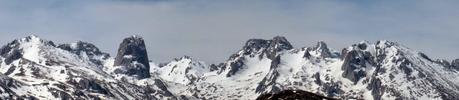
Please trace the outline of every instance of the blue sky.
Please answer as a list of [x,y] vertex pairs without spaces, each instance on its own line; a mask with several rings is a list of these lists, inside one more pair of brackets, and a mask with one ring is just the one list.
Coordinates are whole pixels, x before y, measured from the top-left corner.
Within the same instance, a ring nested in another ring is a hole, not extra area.
[[135,34],[143,36],[146,40],[150,58],[156,62],[165,62],[177,57],[187,55],[211,63],[221,62],[240,49],[245,41],[251,38],[263,38],[268,39],[278,35],[285,36],[296,48],[312,46],[316,42],[322,40],[326,42],[335,50],[339,51],[343,48],[364,40],[374,42],[378,40],[386,40],[395,41],[411,48],[425,53],[433,58],[442,58],[451,60],[459,57],[459,10],[458,1],[450,0],[357,0],[342,1],[336,0],[235,0],[228,1],[218,0],[187,0],[179,1],[157,0],[98,0],[0,0],[0,43],[5,44],[16,38],[24,37],[31,34],[35,34],[43,38],[61,43],[67,43],[80,40],[93,43],[103,50],[115,55],[117,47],[123,38]]

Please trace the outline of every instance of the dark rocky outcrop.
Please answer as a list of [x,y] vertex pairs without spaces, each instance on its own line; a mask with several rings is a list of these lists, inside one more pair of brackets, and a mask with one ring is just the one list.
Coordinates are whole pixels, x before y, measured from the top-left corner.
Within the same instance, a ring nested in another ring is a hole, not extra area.
[[273,59],[276,55],[277,52],[284,50],[288,50],[293,49],[293,46],[289,43],[285,37],[277,36],[270,40],[258,39],[252,39],[248,40],[242,50],[243,51],[244,51],[243,55],[249,55],[256,52],[260,52],[260,50],[262,50],[261,52],[267,55],[268,58]]
[[285,50],[289,50],[293,49],[293,47],[285,37],[277,36],[275,37],[271,40],[270,39],[270,44],[266,51],[267,57],[273,60],[277,56],[277,52],[279,52]]
[[[104,60],[110,57],[108,53],[101,52],[96,46],[90,43],[79,41],[78,42],[71,44],[62,44],[57,47],[65,50],[80,56],[80,57],[87,56],[91,62],[92,62],[98,65],[102,65],[103,62],[100,60]],[[100,59],[101,58],[103,59]]]
[[382,86],[381,80],[377,78],[373,78],[370,82],[369,87],[368,85],[367,89],[371,90],[371,94],[373,95],[374,99],[375,100],[381,100],[381,96],[382,96],[385,90],[385,86]]
[[311,51],[311,48],[307,47],[309,48],[303,48],[304,51],[306,51],[303,56],[303,58],[308,58],[308,59],[312,57],[312,55],[308,52]]
[[340,54],[338,53],[332,53],[325,42],[321,41],[319,41],[315,46],[311,47],[303,48],[303,49],[305,52],[303,56],[304,58],[308,58],[309,59],[314,56],[317,56],[317,58],[328,58],[339,57]]
[[339,100],[337,99],[331,98],[323,96],[309,92],[300,90],[286,90],[278,93],[272,94],[267,94],[261,95],[255,100]]
[[10,64],[15,60],[22,58],[22,56],[23,56],[21,51],[18,49],[4,49],[0,50],[0,52],[4,52],[2,51],[5,50],[5,53],[1,53],[0,55],[4,57],[5,58],[5,62],[6,64]]
[[164,83],[162,83],[164,82],[159,79],[155,79],[154,82],[155,82],[154,85],[159,88],[164,96],[172,96],[174,95],[170,92],[169,91],[167,88],[166,84]]
[[370,66],[367,66],[371,58],[370,57],[365,55],[364,52],[353,50],[351,50],[351,51],[345,54],[344,62],[341,69],[344,71],[342,75],[343,75],[343,77],[347,78],[352,81],[355,82],[366,76],[364,68],[368,67]]
[[420,56],[425,59],[432,62],[434,61],[425,54],[423,53],[418,53],[419,55]]
[[261,82],[259,82],[257,87],[256,90],[257,93],[261,93],[266,92],[268,87],[272,87],[270,91],[273,92],[278,92],[280,91],[279,87],[277,87],[275,86],[277,78],[279,77],[279,72],[276,70],[275,69],[279,67],[280,61],[281,61],[280,56],[276,56],[276,57],[271,63],[270,72],[265,76]]
[[236,60],[236,61],[229,64],[230,69],[226,76],[229,77],[233,75],[238,71],[244,66],[244,60],[246,59],[242,58],[238,58],[238,60]]
[[131,76],[135,76],[140,79],[142,78],[146,78],[150,77],[150,75],[149,71],[150,67],[147,53],[145,44],[143,38],[142,38],[138,36],[132,36],[123,40],[123,41],[120,45],[119,50],[118,48],[118,53],[115,59],[114,66],[118,66],[121,68],[116,69],[114,73],[130,75]]
[[320,56],[324,58],[332,57],[332,54],[327,46],[327,44],[325,42],[321,41],[319,41],[316,46],[313,47],[313,50],[315,50],[320,53]]
[[459,59],[452,60],[451,62],[446,61],[448,60],[442,59],[438,59],[433,62],[436,63],[445,67],[445,68],[449,68],[450,69],[459,71]]
[[366,74],[365,69],[368,67],[374,66],[376,65],[374,56],[368,51],[366,50],[368,46],[369,45],[365,42],[361,42],[361,43],[353,45],[353,49],[349,50],[347,49],[341,50],[343,51],[342,56],[343,54],[343,59],[344,61],[342,67],[340,68],[344,71],[342,75],[343,77],[347,78],[355,83],[361,79],[362,78],[366,76]]
[[245,52],[242,54],[247,55],[248,55],[254,52],[261,50],[262,48],[266,48],[269,47],[270,43],[270,40],[258,39],[249,39],[245,44],[245,45],[242,50]]
[[28,98],[26,97],[18,97],[20,96],[16,94],[13,90],[14,89],[20,88],[20,87],[25,85],[25,84],[15,80],[2,74],[0,74],[0,93],[4,94],[4,96],[0,97],[0,99],[4,100],[15,99],[13,98],[22,99]]
[[451,68],[453,68],[459,71],[459,59],[456,59],[452,61],[451,64]]

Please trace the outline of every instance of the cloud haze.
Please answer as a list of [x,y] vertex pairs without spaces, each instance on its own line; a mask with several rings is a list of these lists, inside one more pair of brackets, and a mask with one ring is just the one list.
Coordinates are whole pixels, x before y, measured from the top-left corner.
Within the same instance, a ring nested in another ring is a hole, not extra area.
[[320,40],[326,41],[333,49],[338,50],[345,47],[363,40],[375,41],[383,39],[399,42],[411,48],[424,52],[433,58],[443,58],[448,59],[459,58],[459,12],[458,1],[441,0],[437,1],[427,0],[408,0],[362,1],[356,0],[352,2],[315,0],[259,0],[250,1],[242,0],[238,1],[202,0],[191,1],[133,0],[129,1],[117,0],[112,1],[104,0],[99,1],[83,0],[43,0],[39,1],[33,0],[0,0],[0,43],[4,44],[16,38],[24,37],[31,34],[35,34],[43,38],[61,43],[67,43],[79,40],[92,42],[103,50],[115,55],[117,47],[123,38],[135,34],[143,36],[146,40],[150,58],[156,62],[165,62],[177,57],[188,55],[210,63],[222,62],[242,47],[243,43],[249,38],[263,38],[268,39],[278,35],[287,37],[296,48],[311,46]]

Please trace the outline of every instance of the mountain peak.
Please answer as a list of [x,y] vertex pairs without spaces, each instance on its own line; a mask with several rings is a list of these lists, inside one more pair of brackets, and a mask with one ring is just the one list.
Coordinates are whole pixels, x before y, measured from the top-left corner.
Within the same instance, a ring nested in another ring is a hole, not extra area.
[[142,78],[146,78],[150,77],[149,70],[150,68],[148,56],[146,49],[146,47],[144,41],[141,37],[135,35],[124,39],[120,46],[118,50],[118,53],[115,59],[114,66],[119,66],[119,68],[115,70],[115,73],[122,74],[130,75],[131,76],[135,76],[140,79]]
[[133,35],[127,38],[128,39],[139,40],[143,40],[143,37],[141,36],[135,35]]
[[327,50],[328,52],[329,48],[328,49],[327,45],[324,41],[321,41],[317,42],[317,44],[312,48],[315,50]]
[[24,38],[29,39],[36,39],[41,40],[37,35],[33,34],[31,35],[30,35]]
[[85,57],[89,58],[90,61],[94,63],[100,65],[102,65],[103,59],[106,59],[110,57],[111,56],[107,53],[100,51],[98,47],[97,47],[93,44],[86,42],[82,41],[78,41],[73,43],[67,44],[61,44],[56,47],[67,51],[68,51],[81,57],[85,58]]
[[7,64],[11,63],[11,61],[18,59],[24,56],[25,54],[29,60],[34,59],[32,60],[36,61],[36,56],[38,56],[38,52],[42,49],[44,49],[40,47],[55,47],[55,44],[51,41],[44,40],[35,35],[31,35],[26,37],[18,39],[17,39],[5,45],[0,48],[0,56],[2,56],[7,60],[5,61]]
[[328,48],[326,43],[324,41],[321,41],[317,42],[317,44],[313,47],[313,51],[315,55],[326,58],[329,57],[333,56],[332,55],[329,48]]
[[158,73],[162,73],[161,76],[164,80],[178,83],[186,85],[199,81],[204,74],[205,73],[210,71],[209,67],[205,65],[205,63],[193,60],[190,56],[184,56],[180,58],[176,58],[172,61],[161,66],[161,71]]
[[278,50],[278,51],[283,50],[288,50],[293,49],[293,47],[290,43],[285,37],[281,36],[275,36],[271,41],[271,47],[272,47]]
[[259,39],[249,39],[246,43],[244,47],[244,50],[248,51],[245,53],[249,53],[253,50],[257,51],[264,48],[265,49],[276,50],[274,51],[288,50],[293,49],[293,47],[288,40],[284,37],[280,36],[275,36],[277,37],[273,37],[271,40]]
[[244,49],[251,49],[260,50],[261,48],[265,48],[269,46],[269,40],[259,39],[249,39],[245,44]]
[[183,56],[179,58],[174,58],[175,61],[178,61],[186,59],[193,60],[193,58],[189,56],[185,55],[186,56]]
[[[17,39],[8,45],[0,48],[0,88],[5,89],[3,99],[25,98],[51,99],[161,99],[253,99],[262,94],[270,94],[264,97],[293,96],[301,98],[320,95],[342,99],[373,99],[377,100],[386,99],[435,99],[458,100],[459,74],[459,59],[449,62],[445,60],[427,61],[428,57],[424,54],[410,49],[401,44],[384,40],[377,41],[377,43],[365,41],[359,42],[343,50],[341,54],[331,50],[324,41],[319,41],[313,46],[295,50],[285,37],[279,36],[268,39],[250,39],[242,50],[231,56],[230,59],[217,65],[209,65],[188,56],[177,58],[167,63],[157,65],[153,63],[151,68],[143,38],[135,35],[127,37],[120,44],[117,56],[113,58],[103,55],[109,55],[99,51],[94,44],[81,41],[52,47],[42,44],[49,42],[33,35],[24,38]],[[343,55],[342,59],[337,57]]]
[[384,47],[397,46],[400,45],[398,43],[386,40],[378,40],[375,45],[379,47],[383,47],[382,48]]
[[35,35],[31,35],[20,39],[18,39],[10,43],[11,44],[20,44],[25,43],[40,44],[52,46],[56,46],[55,45],[52,41],[49,41],[42,39],[39,37]]

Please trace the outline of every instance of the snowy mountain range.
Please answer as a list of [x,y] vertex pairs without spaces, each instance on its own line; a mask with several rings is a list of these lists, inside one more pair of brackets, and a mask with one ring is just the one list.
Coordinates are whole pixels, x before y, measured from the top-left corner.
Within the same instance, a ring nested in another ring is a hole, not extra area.
[[123,40],[118,49],[118,53],[115,58],[100,50],[93,44],[80,41],[68,44],[57,44],[33,35],[23,38],[14,40],[0,48],[0,99],[62,99],[69,100],[94,99],[123,100],[143,99],[152,100],[160,99],[181,100],[209,99],[214,100],[241,99],[255,99],[262,94],[277,93],[286,90],[302,90],[333,98],[346,99],[389,100],[395,99],[407,100],[433,100],[437,99],[452,100],[459,100],[459,59],[451,61],[430,58],[426,55],[395,42],[382,40],[371,43],[367,41],[362,41],[340,51],[335,51],[327,47],[326,43],[320,41],[313,47],[294,48],[284,37],[278,36],[268,40],[262,39],[251,39],[246,42],[242,49],[231,55],[228,60],[218,64],[207,64],[187,56],[175,59],[167,63],[154,63],[149,61],[143,37],[137,36],[128,37]]

